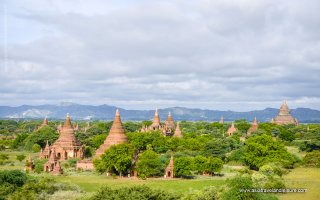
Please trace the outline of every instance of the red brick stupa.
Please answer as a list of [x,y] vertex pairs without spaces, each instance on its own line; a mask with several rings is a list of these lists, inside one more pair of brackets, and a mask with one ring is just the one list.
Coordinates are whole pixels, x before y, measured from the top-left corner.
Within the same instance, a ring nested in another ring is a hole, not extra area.
[[128,140],[126,134],[125,136],[125,131],[122,124],[119,112],[119,111],[117,108],[114,120],[111,128],[109,132],[109,134],[102,145],[97,149],[95,157],[99,157],[109,148],[113,145],[121,144],[123,143],[127,143]]
[[277,124],[280,125],[289,124],[293,124],[297,125],[298,123],[297,119],[293,118],[287,105],[286,101],[283,101],[283,102],[279,110],[279,114],[275,118],[271,120],[272,122]]
[[250,127],[247,132],[247,136],[250,136],[252,132],[256,131],[258,128],[258,123],[256,117],[255,117],[252,124],[251,123],[251,127]]
[[169,163],[166,169],[165,168],[165,173],[164,178],[173,178],[174,176],[174,162],[173,157],[172,155]]

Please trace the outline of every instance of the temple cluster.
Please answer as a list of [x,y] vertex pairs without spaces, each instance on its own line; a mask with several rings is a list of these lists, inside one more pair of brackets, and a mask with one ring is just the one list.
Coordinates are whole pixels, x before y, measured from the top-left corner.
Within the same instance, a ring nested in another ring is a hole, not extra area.
[[161,123],[160,118],[158,112],[158,110],[156,109],[153,120],[152,124],[150,126],[146,126],[142,127],[141,132],[156,131],[161,131],[164,136],[171,136],[173,135],[175,137],[182,137],[179,122],[178,122],[176,127],[170,111],[168,115],[168,116],[163,126]]
[[[76,167],[77,169],[88,170],[93,170],[94,167],[92,159],[84,159],[85,146],[78,141],[75,136],[75,132],[78,131],[78,125],[71,123],[69,114],[68,113],[64,124],[57,127],[59,137],[53,144],[49,145],[48,140],[44,149],[41,149],[40,158],[49,160],[44,165],[44,171],[57,175],[63,173],[61,166],[61,161],[77,158],[78,159]],[[109,133],[104,142],[95,152],[94,158],[98,158],[108,150],[111,146],[121,144],[129,142],[128,141],[120,116],[119,110],[117,108],[113,123],[110,129]],[[179,122],[175,124],[170,111],[165,122],[162,125],[159,115],[158,110],[156,109],[152,123],[150,126],[143,126],[140,131],[143,132],[156,131],[160,131],[163,136],[171,136],[179,138],[184,137],[181,131]],[[298,125],[298,120],[293,118],[285,101],[280,108],[278,116],[271,120],[271,122],[279,125],[288,124]],[[174,159],[172,156],[163,176],[169,178],[174,178]],[[259,125],[256,116],[247,132],[247,136],[249,136],[258,129]],[[232,136],[237,130],[234,123],[232,122],[226,133],[228,136]],[[26,168],[28,170],[33,170],[34,164],[31,157],[29,157]],[[39,129],[48,125],[48,121],[45,117],[42,124],[37,128]],[[224,119],[222,116],[219,123],[224,124]],[[132,176],[136,176],[138,174],[134,171]],[[243,137],[239,139],[245,140],[245,138]],[[88,128],[88,123],[86,129]]]

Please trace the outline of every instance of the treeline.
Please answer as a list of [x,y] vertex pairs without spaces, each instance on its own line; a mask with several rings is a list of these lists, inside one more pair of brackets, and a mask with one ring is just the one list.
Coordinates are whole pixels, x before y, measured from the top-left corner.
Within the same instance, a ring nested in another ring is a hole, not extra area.
[[[150,125],[152,121],[134,122],[124,122],[123,124],[129,140],[128,149],[128,158],[135,160],[138,173],[142,177],[157,176],[161,176],[172,155],[177,161],[175,175],[177,176],[186,177],[202,173],[209,174],[219,173],[221,160],[224,163],[232,163],[246,165],[253,169],[257,170],[262,166],[266,164],[280,162],[283,167],[288,168],[292,168],[295,164],[300,162],[299,158],[287,152],[285,146],[297,146],[302,151],[308,152],[306,157],[301,163],[310,166],[318,166],[317,158],[320,147],[320,124],[302,124],[297,126],[289,125],[281,126],[270,123],[259,123],[259,128],[248,137],[245,135],[252,124],[244,120],[238,120],[234,122],[238,131],[228,138],[226,132],[231,124],[227,123],[221,124],[217,122],[190,122],[182,121],[180,124],[184,138],[165,137],[159,132],[154,132],[142,133],[138,130],[144,125]],[[47,141],[51,144],[58,138],[56,127],[63,122],[57,121],[50,121],[49,126],[45,126],[39,129],[40,121],[24,121],[0,120],[1,139],[0,144],[0,149],[17,149],[38,152],[44,147]],[[103,143],[113,122],[94,121],[89,123],[81,121],[77,122],[79,129],[76,133],[76,137],[86,146],[85,155],[88,158],[92,156],[97,148]],[[109,165],[109,169],[104,169],[96,168],[101,172],[108,170],[114,171],[117,174],[127,174],[131,166],[127,166],[120,170],[114,170],[121,168]],[[152,165],[148,166],[149,159],[153,158]],[[200,166],[196,166],[195,163],[204,163]],[[179,163],[183,163],[181,169]],[[246,137],[246,141],[242,140]],[[146,163],[144,167],[142,163]],[[152,169],[151,173],[148,169]]]

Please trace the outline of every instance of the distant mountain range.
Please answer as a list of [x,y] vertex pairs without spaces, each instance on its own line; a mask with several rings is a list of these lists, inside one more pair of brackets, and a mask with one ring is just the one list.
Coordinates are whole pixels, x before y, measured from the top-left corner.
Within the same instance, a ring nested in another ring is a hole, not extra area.
[[[116,107],[107,105],[94,106],[88,105],[82,105],[71,103],[61,103],[57,105],[42,105],[36,106],[24,105],[16,107],[4,106],[0,106],[0,118],[5,119],[40,119],[46,116],[50,119],[64,119],[68,112],[73,120],[113,120]],[[159,113],[161,120],[165,120],[167,118],[168,112],[171,112],[174,119],[179,121],[183,120],[196,121],[200,120],[207,121],[218,121],[222,115],[226,121],[233,121],[239,119],[246,119],[251,122],[255,116],[260,121],[262,122],[269,121],[278,114],[278,109],[272,108],[267,108],[263,110],[258,110],[246,112],[225,111],[211,110],[195,109],[180,107],[170,107],[172,108],[159,109]],[[291,110],[292,115],[300,121],[298,122],[307,123],[320,123],[320,111],[307,108],[299,108]],[[149,120],[153,119],[154,110],[128,110],[119,108],[122,120],[131,120],[136,121]]]

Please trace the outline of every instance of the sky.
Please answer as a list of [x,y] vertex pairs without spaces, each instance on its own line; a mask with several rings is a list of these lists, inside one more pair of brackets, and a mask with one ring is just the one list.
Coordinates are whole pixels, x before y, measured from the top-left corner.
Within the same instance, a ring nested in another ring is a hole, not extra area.
[[307,107],[320,110],[320,0],[262,0],[258,1],[248,0],[161,0],[157,1],[113,0],[0,0],[0,105],[16,106],[26,104],[30,105],[53,104],[64,102],[92,105],[106,104],[129,109],[150,109],[177,106],[208,109],[245,111],[263,109],[267,107],[279,108],[282,101],[286,100],[290,108]]

